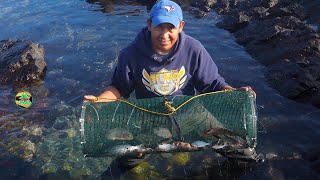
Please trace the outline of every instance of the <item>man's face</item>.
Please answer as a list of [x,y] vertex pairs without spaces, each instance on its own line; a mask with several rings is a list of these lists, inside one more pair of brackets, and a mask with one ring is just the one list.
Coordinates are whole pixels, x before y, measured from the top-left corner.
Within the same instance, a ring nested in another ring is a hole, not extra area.
[[178,38],[180,31],[181,33],[184,26],[184,21],[181,22],[179,28],[177,28],[173,25],[169,23],[162,23],[155,27],[152,25],[151,20],[148,20],[148,30],[151,31],[151,37],[152,47],[156,52],[160,54],[164,54],[170,52],[173,48]]

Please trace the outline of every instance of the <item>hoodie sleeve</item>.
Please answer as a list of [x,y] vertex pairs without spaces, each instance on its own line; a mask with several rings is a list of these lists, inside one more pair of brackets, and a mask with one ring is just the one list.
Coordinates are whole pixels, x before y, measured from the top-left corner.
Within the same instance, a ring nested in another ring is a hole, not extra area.
[[118,61],[117,67],[115,68],[114,73],[112,79],[111,85],[117,88],[117,89],[120,93],[122,97],[127,98],[129,98],[134,89],[134,87],[132,79],[132,72],[130,67],[129,66],[128,59],[124,57],[129,57],[123,54],[125,53],[122,51],[119,56]]
[[204,93],[217,91],[222,90],[223,87],[227,85],[227,84],[222,76],[218,73],[218,69],[216,65],[211,57],[204,47],[201,44],[201,49],[198,58],[198,67],[194,73],[195,79],[195,87],[199,93]]

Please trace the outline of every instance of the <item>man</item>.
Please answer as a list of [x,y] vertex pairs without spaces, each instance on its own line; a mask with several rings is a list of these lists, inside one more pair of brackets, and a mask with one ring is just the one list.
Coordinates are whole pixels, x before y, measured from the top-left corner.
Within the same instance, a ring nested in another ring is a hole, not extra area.
[[[160,0],[152,8],[150,12],[150,19],[147,20],[147,26],[140,31],[134,41],[121,51],[118,60],[118,64],[113,75],[111,86],[105,91],[97,97],[92,95],[84,95],[85,101],[106,102],[115,100],[122,97],[128,98],[132,92],[135,92],[136,98],[149,98],[162,96],[188,95],[192,96],[197,94],[222,90],[237,90],[226,83],[223,77],[218,73],[218,69],[211,57],[200,42],[185,34],[183,30],[185,24],[180,6],[174,2],[167,0]],[[253,92],[250,87],[243,87],[238,89]],[[181,146],[191,146],[182,142]],[[121,162],[128,161],[122,159]]]

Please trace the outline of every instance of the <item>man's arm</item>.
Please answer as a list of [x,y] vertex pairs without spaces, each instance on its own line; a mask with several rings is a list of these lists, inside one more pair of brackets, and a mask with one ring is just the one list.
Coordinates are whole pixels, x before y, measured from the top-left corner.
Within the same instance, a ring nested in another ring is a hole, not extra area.
[[109,86],[106,91],[105,91],[97,97],[93,95],[85,95],[84,97],[84,101],[97,102],[111,102],[121,98],[121,95],[117,88],[116,88],[113,86]]

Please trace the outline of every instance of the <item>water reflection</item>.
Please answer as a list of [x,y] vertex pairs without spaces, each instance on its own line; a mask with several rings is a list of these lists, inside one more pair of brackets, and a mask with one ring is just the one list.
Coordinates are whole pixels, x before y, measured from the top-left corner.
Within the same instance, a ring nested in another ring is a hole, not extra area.
[[[84,158],[81,149],[78,118],[79,119],[82,94],[98,94],[108,86],[119,51],[133,39],[140,28],[144,26],[148,15],[142,2],[136,1],[95,1],[63,0],[41,1],[31,0],[18,3],[7,1],[1,1],[0,5],[5,8],[0,13],[2,18],[0,39],[14,38],[19,39],[29,39],[43,44],[46,50],[46,60],[48,64],[47,76],[41,85],[24,89],[32,92],[34,99],[34,106],[26,110],[18,109],[13,102],[16,92],[9,87],[1,86],[0,91],[1,102],[0,107],[0,180],[14,177],[27,179],[50,178],[68,178],[79,179],[88,177],[93,179],[99,177],[106,170],[112,159],[108,158]],[[297,103],[280,96],[276,91],[269,87],[264,77],[264,68],[244,52],[243,48],[235,43],[233,37],[229,33],[214,26],[219,17],[213,13],[203,19],[195,19],[186,13],[185,18],[187,23],[184,31],[201,41],[215,60],[220,69],[221,74],[234,86],[251,85],[257,92],[259,109],[260,132],[258,136],[258,153],[269,154],[270,160],[257,166],[249,164],[242,165],[234,164],[223,158],[218,160],[209,154],[192,154],[186,163],[184,154],[179,156],[164,154],[150,160],[149,164],[158,168],[157,173],[161,176],[170,178],[192,176],[207,179],[302,179],[317,179],[319,172],[319,147],[318,143],[320,111],[310,105]],[[146,169],[150,168],[145,164]]]
[[[111,13],[115,11],[122,10],[120,9],[116,9],[118,8],[114,6],[116,5],[120,6],[124,6],[124,7],[129,5],[132,6],[146,6],[149,11],[151,8],[157,0],[130,0],[132,1],[124,0],[87,0],[85,1],[91,4],[96,4],[100,6],[101,7],[94,10],[92,11],[101,11],[105,13]],[[135,15],[135,12],[139,12],[141,10],[137,9],[133,10],[131,9],[130,11],[121,13],[120,14],[116,13],[115,15]],[[126,9],[128,10],[127,7]]]

